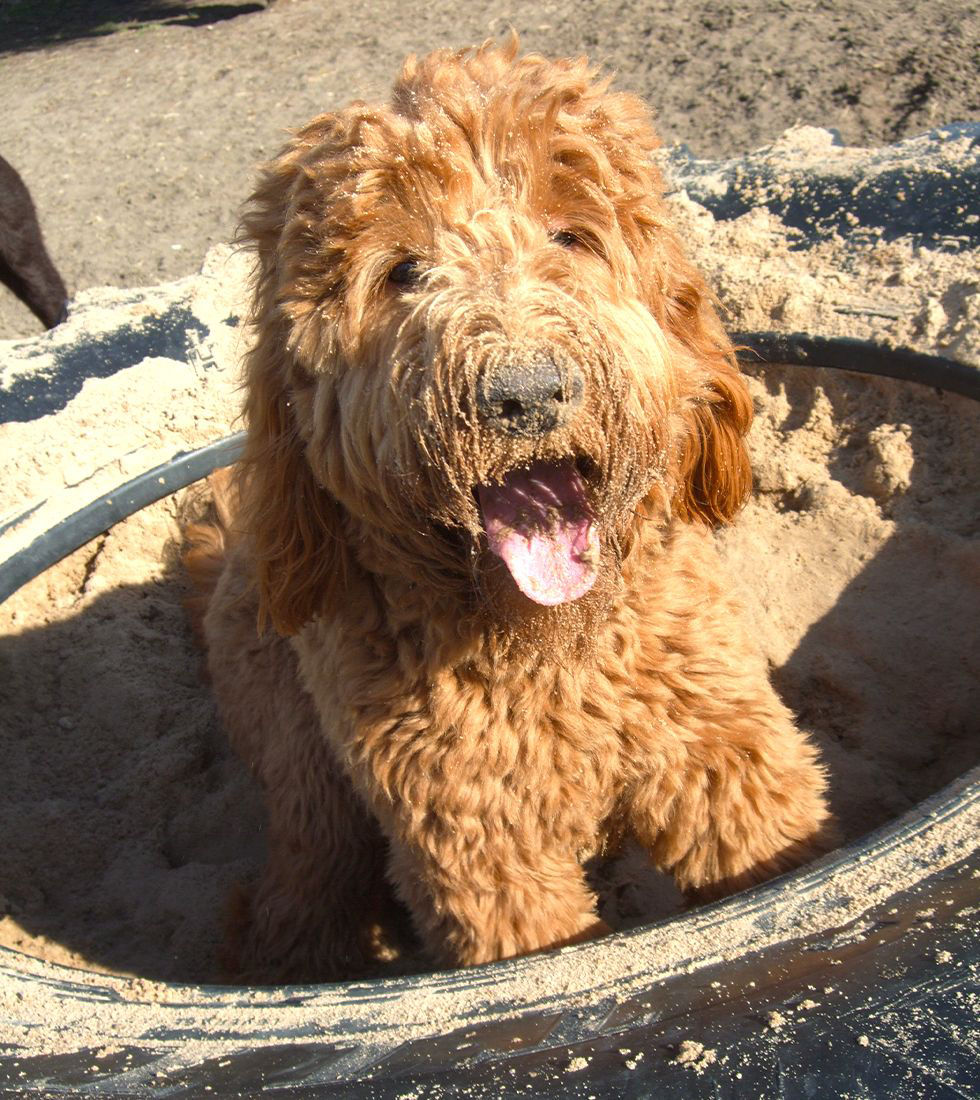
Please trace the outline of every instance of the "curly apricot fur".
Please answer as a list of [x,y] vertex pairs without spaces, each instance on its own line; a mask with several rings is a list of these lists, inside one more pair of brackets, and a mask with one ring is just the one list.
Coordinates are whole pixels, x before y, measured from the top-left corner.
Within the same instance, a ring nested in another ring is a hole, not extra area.
[[[387,105],[357,104],[311,121],[263,171],[242,229],[257,259],[245,412],[249,432],[229,539],[197,558],[198,573],[211,592],[205,622],[211,674],[230,736],[266,789],[271,835],[269,868],[251,897],[239,903],[238,965],[248,976],[323,978],[353,972],[368,959],[369,908],[390,882],[434,962],[469,965],[570,942],[603,931],[581,862],[632,834],[689,894],[703,897],[743,886],[813,856],[830,842],[823,770],[772,689],[715,552],[709,526],[732,519],[751,488],[745,442],[752,406],[709,294],[671,226],[653,153],[658,142],[643,103],[598,81],[586,61],[518,57],[517,41],[408,60]],[[587,463],[589,502],[602,535],[598,582],[586,597],[551,608],[530,603],[487,547],[473,490],[517,466],[571,456]],[[584,377],[583,405],[566,425],[532,439],[499,432],[478,413],[478,380],[496,365],[541,356]]]

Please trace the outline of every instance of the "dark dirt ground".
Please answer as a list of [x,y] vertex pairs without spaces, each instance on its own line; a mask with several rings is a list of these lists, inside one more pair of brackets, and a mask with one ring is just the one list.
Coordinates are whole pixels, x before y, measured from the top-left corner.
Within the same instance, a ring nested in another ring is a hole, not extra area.
[[[948,122],[980,118],[980,6],[968,0],[932,0],[926,5],[894,0],[612,0],[604,3],[371,0],[356,4],[295,0],[188,3],[176,0],[0,0],[0,153],[18,169],[33,193],[50,251],[72,294],[97,285],[129,287],[165,282],[197,270],[209,245],[231,239],[256,163],[274,154],[288,129],[353,98],[382,96],[405,54],[468,44],[515,27],[525,47],[554,55],[586,53],[655,106],[666,142],[684,142],[703,157],[735,154],[766,144],[795,122],[835,127],[848,144],[881,145]],[[0,287],[0,338],[36,333],[40,324],[9,292]]]

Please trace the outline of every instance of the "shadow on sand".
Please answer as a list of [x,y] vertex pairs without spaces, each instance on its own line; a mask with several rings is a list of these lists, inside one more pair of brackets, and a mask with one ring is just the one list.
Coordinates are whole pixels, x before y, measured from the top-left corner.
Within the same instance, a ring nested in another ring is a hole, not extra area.
[[0,55],[59,45],[81,39],[101,37],[121,31],[133,30],[152,24],[192,27],[205,26],[266,9],[273,0],[233,0],[227,3],[214,0],[111,0],[0,0]]

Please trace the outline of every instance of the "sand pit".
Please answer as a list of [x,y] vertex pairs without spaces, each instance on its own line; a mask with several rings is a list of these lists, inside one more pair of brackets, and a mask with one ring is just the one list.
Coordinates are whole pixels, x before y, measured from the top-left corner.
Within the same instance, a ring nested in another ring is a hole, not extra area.
[[[175,989],[153,981],[212,982],[224,900],[230,885],[255,873],[263,854],[263,816],[257,790],[224,744],[181,602],[187,590],[174,556],[180,493],[122,522],[23,588],[0,607],[0,737],[5,785],[0,807],[0,945],[19,952],[0,989],[0,1012],[23,1053],[92,1050],[92,1071],[124,1056],[106,1034],[140,1043],[150,1024],[161,1041],[179,1025],[202,1039],[170,1051],[168,1067],[261,1045],[281,1034],[345,1035],[353,1011],[342,988],[322,987],[296,1002],[277,993]],[[890,821],[976,763],[977,665],[973,642],[980,604],[980,550],[977,543],[978,406],[969,399],[913,384],[791,367],[753,367],[755,494],[736,527],[718,535],[733,580],[744,592],[779,690],[821,747],[832,777],[832,801],[850,839]],[[56,519],[175,453],[230,432],[239,402],[235,387],[242,344],[243,260],[219,248],[200,276],[144,292],[88,291],[65,326],[46,338],[0,345],[5,480],[0,522],[4,558],[25,547]],[[809,241],[765,204],[726,219],[690,181],[674,195],[675,210],[735,329],[794,329],[878,339],[979,362],[974,248],[833,231]],[[433,979],[431,988],[386,987],[384,1050],[463,1025],[477,1011],[488,1019],[575,994],[598,1020],[659,974],[735,961],[749,949],[817,928],[832,903],[834,918],[864,936],[871,907],[930,867],[946,867],[970,852],[976,828],[965,819],[906,859],[892,851],[886,875],[850,866],[817,915],[808,894],[787,886],[764,926],[747,914],[718,926],[708,909],[642,933],[643,939],[612,939],[548,961],[522,960],[494,971],[490,985]],[[631,851],[597,872],[604,917],[617,929],[677,913],[679,900],[669,883]],[[787,148],[818,177],[847,160],[853,186],[874,173],[875,152],[840,148],[823,131],[786,134],[771,160],[777,171]],[[967,164],[970,138],[953,132],[926,140],[952,163]],[[77,990],[47,1002],[67,974],[58,964],[77,968]],[[709,189],[738,162],[701,166]],[[84,992],[105,983],[97,1009]]]
[[[223,899],[232,884],[255,873],[262,858],[263,815],[256,789],[224,743],[181,603],[187,589],[175,555],[180,493],[138,513],[24,588],[2,608],[3,712],[8,764],[0,824],[3,831],[1,944],[59,963],[169,980],[214,981]],[[849,840],[890,819],[967,769],[978,758],[973,728],[978,680],[969,640],[980,609],[980,550],[976,547],[979,411],[975,403],[911,384],[769,366],[753,373],[752,389],[758,415],[751,439],[758,491],[736,527],[718,535],[734,582],[741,585],[783,697],[818,741],[832,775],[832,801]],[[641,852],[634,851],[597,871],[605,919],[614,927],[629,927],[677,911],[680,901],[668,880],[650,871]]]
[[[186,589],[174,554],[180,499],[168,498],[120,524],[24,588],[0,608],[5,796],[0,805],[0,943],[60,963],[165,979],[213,981],[224,895],[233,883],[254,873],[263,855],[263,817],[256,789],[224,744],[181,603]],[[735,527],[719,535],[735,583],[742,586],[780,691],[818,741],[831,772],[833,805],[851,839],[894,817],[974,763],[977,669],[969,641],[980,599],[976,497],[978,412],[974,402],[912,384],[769,367],[753,370],[755,497]],[[81,297],[69,322],[47,337],[6,344],[2,370],[4,409],[6,555],[19,550],[61,516],[176,452],[226,435],[236,415],[246,260],[225,248],[213,251],[201,276],[143,292],[93,291]],[[698,163],[679,150],[665,154],[678,179],[674,208],[735,329],[779,327],[865,337],[978,359],[974,251],[906,235],[885,241],[872,223],[818,228],[809,239],[772,210],[764,185],[825,193],[828,180],[849,180],[853,192],[956,169],[971,180],[971,133],[953,128],[881,151],[844,149],[825,130],[792,130],[771,148],[733,162]],[[606,920],[621,928],[677,911],[677,893],[633,851],[598,874]],[[707,208],[720,193],[743,199],[750,178],[760,205],[735,218]]]
[[[224,744],[181,602],[188,589],[175,557],[180,494],[141,511],[24,588],[3,607],[4,731],[9,750],[0,822],[5,841],[0,868],[5,896],[0,943],[56,962],[169,980],[214,982],[223,897],[233,883],[256,873],[263,854],[263,814],[254,785]],[[974,494],[980,471],[976,448],[980,411],[975,402],[910,384],[788,367],[756,370],[751,384],[758,417],[751,437],[758,491],[737,526],[718,535],[733,581],[741,586],[781,693],[819,744],[831,773],[832,802],[850,840],[896,816],[977,762],[973,733],[978,677],[969,639],[980,614],[980,552]],[[667,880],[647,870],[641,853],[633,851],[598,872],[605,918],[616,928],[635,925],[674,912],[680,902]]]

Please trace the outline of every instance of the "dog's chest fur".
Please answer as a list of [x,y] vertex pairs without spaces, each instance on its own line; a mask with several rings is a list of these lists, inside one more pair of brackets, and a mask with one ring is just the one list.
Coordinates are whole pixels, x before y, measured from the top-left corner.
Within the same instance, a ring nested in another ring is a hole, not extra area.
[[500,657],[484,631],[460,626],[447,638],[444,621],[411,621],[376,602],[373,613],[363,613],[368,601],[357,598],[358,618],[343,616],[311,622],[293,641],[304,684],[316,703],[323,730],[367,804],[385,827],[399,833],[452,832],[460,844],[485,844],[495,832],[512,845],[515,836],[530,844],[587,856],[619,838],[618,801],[640,774],[649,779],[652,762],[661,769],[675,768],[685,755],[685,738],[673,719],[684,710],[686,667],[684,633],[703,628],[684,573],[677,573],[674,559],[700,545],[702,554],[713,554],[709,535],[678,527],[676,538],[648,553],[638,550],[585,658],[550,648],[515,662],[512,651]]

